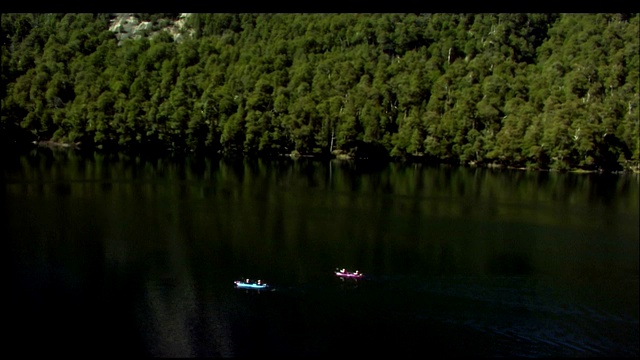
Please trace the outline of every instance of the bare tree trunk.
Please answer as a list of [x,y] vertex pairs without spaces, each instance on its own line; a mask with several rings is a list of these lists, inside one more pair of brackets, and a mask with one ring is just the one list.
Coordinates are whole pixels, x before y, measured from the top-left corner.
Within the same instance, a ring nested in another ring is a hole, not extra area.
[[333,149],[334,139],[335,139],[334,134],[335,130],[333,129],[332,129],[330,145],[330,153],[333,153]]

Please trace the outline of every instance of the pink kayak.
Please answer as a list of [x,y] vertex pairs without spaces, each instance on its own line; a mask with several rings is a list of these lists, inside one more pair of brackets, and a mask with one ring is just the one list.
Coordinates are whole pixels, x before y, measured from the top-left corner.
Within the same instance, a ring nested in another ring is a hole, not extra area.
[[347,271],[343,272],[339,271],[336,271],[334,272],[336,276],[346,278],[360,278],[364,277],[364,274],[357,272],[351,272]]

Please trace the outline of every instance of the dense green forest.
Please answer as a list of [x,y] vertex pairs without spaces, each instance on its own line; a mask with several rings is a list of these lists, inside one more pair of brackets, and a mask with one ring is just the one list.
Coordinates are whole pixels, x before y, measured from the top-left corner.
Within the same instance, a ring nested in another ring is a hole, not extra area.
[[[448,14],[192,14],[186,18],[180,41],[165,30],[121,41],[109,29],[113,14],[2,14],[2,79],[0,141],[7,142],[46,140],[119,151],[164,150],[264,156],[287,154],[374,156],[465,164],[514,166],[536,169],[637,170],[640,158],[639,121],[639,63],[640,14]],[[136,14],[159,28],[178,19],[179,14]]]

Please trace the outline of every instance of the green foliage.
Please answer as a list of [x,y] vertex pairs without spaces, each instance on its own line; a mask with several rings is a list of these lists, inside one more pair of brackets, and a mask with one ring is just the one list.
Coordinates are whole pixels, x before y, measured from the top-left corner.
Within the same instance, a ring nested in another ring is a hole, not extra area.
[[106,14],[2,14],[2,129],[17,135],[22,129],[38,137],[117,149],[164,148],[246,154],[323,153],[367,143],[397,157],[421,157],[458,163],[497,163],[508,166],[565,170],[574,168],[615,170],[637,168],[640,160],[639,123],[639,14],[193,14],[187,16],[180,40],[162,28],[182,17],[177,13],[137,13],[138,21],[150,21],[154,27],[146,36],[119,42],[109,28],[111,16]]

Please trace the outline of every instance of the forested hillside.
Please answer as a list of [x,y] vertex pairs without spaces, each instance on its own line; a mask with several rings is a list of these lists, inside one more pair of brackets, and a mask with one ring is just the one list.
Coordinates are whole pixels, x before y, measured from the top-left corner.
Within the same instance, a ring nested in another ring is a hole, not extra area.
[[[45,140],[80,143],[81,147],[131,151],[166,149],[204,153],[236,153],[251,156],[294,154],[329,155],[341,151],[357,156],[387,156],[467,164],[488,164],[545,169],[625,170],[638,169],[640,152],[639,129],[639,63],[640,16],[636,14],[191,14],[179,42],[166,31],[120,41],[109,28],[112,14],[2,14],[2,114],[0,127],[2,142]],[[171,14],[139,14],[158,27]]]

